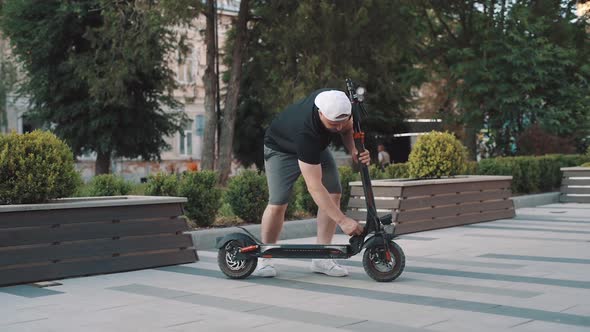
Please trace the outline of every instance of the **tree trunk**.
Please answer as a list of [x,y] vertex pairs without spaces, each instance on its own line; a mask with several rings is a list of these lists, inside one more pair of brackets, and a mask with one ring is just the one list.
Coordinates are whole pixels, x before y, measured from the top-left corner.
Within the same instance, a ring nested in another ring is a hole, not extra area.
[[108,174],[110,173],[110,170],[111,156],[110,152],[98,152],[96,161],[95,166],[95,175]]
[[[6,132],[7,128],[7,121],[6,100],[6,95],[7,91],[5,89],[4,84],[4,75],[3,71],[4,63],[3,64],[4,56],[4,45],[3,40],[0,40],[0,99],[0,133]],[[0,0],[0,6],[2,6],[2,0]],[[0,39],[4,36],[0,35]]]
[[204,103],[205,111],[205,124],[203,134],[202,152],[201,161],[201,169],[206,170],[213,170],[215,162],[215,153],[217,125],[216,102],[216,87],[215,60],[215,32],[214,34],[216,12],[215,11],[215,0],[207,0],[206,5],[206,28],[205,39],[207,51],[206,52],[206,68],[203,79],[205,88],[205,99]]
[[223,128],[223,133],[220,138],[219,157],[219,163],[218,168],[220,175],[220,183],[225,185],[230,174],[233,152],[233,142],[240,89],[243,61],[246,52],[247,34],[247,24],[249,13],[249,0],[241,0],[236,27],[236,38],[233,46],[231,72],[224,105],[223,116],[221,122],[221,128]]

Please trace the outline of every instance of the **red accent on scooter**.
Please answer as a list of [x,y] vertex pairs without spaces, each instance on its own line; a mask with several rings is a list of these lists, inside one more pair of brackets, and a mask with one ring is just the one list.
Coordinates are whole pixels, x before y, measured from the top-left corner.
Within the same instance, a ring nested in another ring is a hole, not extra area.
[[249,252],[257,250],[259,246],[257,245],[253,245],[251,246],[245,247],[240,249],[241,254],[242,253]]

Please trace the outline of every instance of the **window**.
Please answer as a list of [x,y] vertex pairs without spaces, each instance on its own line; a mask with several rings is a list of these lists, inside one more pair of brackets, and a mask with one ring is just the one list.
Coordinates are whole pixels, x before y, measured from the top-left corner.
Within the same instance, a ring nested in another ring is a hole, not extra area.
[[183,56],[178,52],[177,75],[177,80],[179,83],[190,84],[195,82],[198,72],[197,50],[191,47],[185,56]]
[[202,137],[203,136],[204,128],[204,115],[197,115],[195,120],[196,126],[196,134],[198,137]]
[[183,131],[180,132],[180,154],[185,156],[189,156],[192,155],[192,123],[189,122],[185,127]]

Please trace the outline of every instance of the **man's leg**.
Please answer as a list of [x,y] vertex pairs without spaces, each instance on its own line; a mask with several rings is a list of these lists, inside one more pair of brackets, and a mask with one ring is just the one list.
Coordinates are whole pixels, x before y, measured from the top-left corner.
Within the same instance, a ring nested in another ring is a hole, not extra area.
[[[321,155],[322,173],[322,183],[328,191],[333,201],[339,208],[342,190],[337,167],[332,155],[328,150],[324,150]],[[329,217],[325,211],[319,210],[317,217],[317,244],[330,244],[337,226],[336,222]],[[342,277],[348,275],[348,271],[337,263],[332,259],[313,259],[311,265],[311,271],[332,276]]]
[[300,174],[299,168],[296,155],[279,152],[265,146],[265,165],[267,181],[269,192],[269,201],[262,218],[261,225],[261,235],[263,243],[277,243],[280,233],[282,229],[286,210],[290,199],[294,184]]
[[[261,239],[263,243],[277,243],[283,225],[286,211],[294,183],[300,174],[296,155],[283,153],[264,147],[266,176],[269,190],[269,202],[263,214],[261,224]],[[254,275],[265,277],[273,277],[277,275],[277,271],[269,258],[259,259],[258,267]]]
[[[331,219],[325,211],[319,208],[317,216],[317,244],[330,244],[336,229],[337,225],[335,221]],[[335,204],[340,207],[341,194],[337,193],[338,194],[329,194]]]
[[288,204],[280,205],[276,205],[268,204],[264,212],[262,217],[261,228],[261,235],[263,243],[275,243],[278,241],[281,230],[284,222],[285,214]]

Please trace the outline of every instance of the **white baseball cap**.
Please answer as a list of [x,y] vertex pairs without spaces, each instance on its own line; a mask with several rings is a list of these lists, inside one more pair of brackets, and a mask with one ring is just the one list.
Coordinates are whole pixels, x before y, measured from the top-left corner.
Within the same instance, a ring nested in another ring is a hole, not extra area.
[[343,121],[348,119],[351,113],[351,108],[352,108],[350,100],[344,92],[336,90],[331,90],[327,91],[323,91],[317,95],[314,101],[315,104],[319,110],[328,120],[333,121]]

